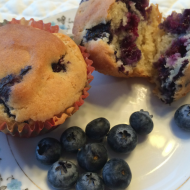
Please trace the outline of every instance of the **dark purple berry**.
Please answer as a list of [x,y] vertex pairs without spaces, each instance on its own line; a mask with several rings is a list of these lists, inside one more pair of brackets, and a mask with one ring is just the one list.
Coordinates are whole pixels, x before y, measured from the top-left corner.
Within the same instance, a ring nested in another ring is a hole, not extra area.
[[159,27],[164,30],[169,33],[176,34],[185,34],[190,28],[190,9],[186,9],[182,12],[184,13],[178,13],[174,12],[165,19],[163,23],[161,23]]
[[53,72],[62,72],[60,71],[66,72],[66,65],[64,60],[64,56],[63,56],[59,59],[58,63],[52,63],[52,68]]
[[121,1],[125,3],[128,8],[129,11],[131,9],[130,6],[131,3],[135,3],[135,6],[138,11],[140,11],[140,12],[143,17],[147,17],[146,16],[147,7],[149,6],[149,0],[133,0],[129,1],[125,0],[118,0],[116,1]]
[[91,143],[93,144],[88,144],[84,146],[81,150],[78,151],[77,155],[77,159],[78,163],[80,166],[81,167],[87,171],[91,172],[95,172],[101,170],[107,161],[108,157],[107,151],[103,144],[101,143]]
[[99,174],[88,172],[86,173],[81,175],[77,181],[76,186],[76,190],[104,190],[104,186],[102,178],[97,175]]
[[19,75],[16,75],[12,74],[8,75],[5,77],[1,79],[0,80],[0,98],[2,99],[6,102],[8,101],[11,90],[11,87],[15,85],[16,83],[20,83],[22,80],[24,75],[29,72],[32,68],[31,66],[27,66],[23,69],[22,69]]
[[110,34],[109,38],[109,42],[108,42],[109,44],[112,40],[112,38],[110,22],[109,22],[105,24],[102,23],[95,26],[89,29],[86,29],[87,31],[85,36],[84,37],[86,41],[95,40],[95,41],[99,39],[101,39],[105,37],[106,37],[106,33]]
[[38,144],[36,148],[36,156],[37,160],[44,164],[49,165],[50,165],[57,161],[60,157],[62,153],[62,149],[61,145],[59,141],[53,138],[48,137],[43,139],[38,143]]
[[9,104],[4,103],[6,102],[4,101],[0,98],[0,105],[1,103],[4,107],[4,113],[5,113],[9,116],[7,117],[11,117],[16,118],[16,115],[12,114],[10,109],[8,105]]
[[128,125],[124,124],[121,124],[117,125],[112,128],[111,129],[108,134],[107,141],[110,147],[115,151],[121,153],[128,153],[135,149],[136,146],[138,142],[138,138],[136,133],[132,127]]
[[59,189],[68,189],[73,187],[77,180],[79,175],[78,170],[78,169],[76,166],[76,165],[69,161],[65,161],[61,160],[56,162],[51,166],[51,167],[48,172],[48,181],[54,188]]
[[0,104],[3,104],[4,106],[4,112],[10,117],[15,117],[13,118],[17,117],[11,113],[11,109],[13,109],[14,108],[10,108],[6,102],[9,100],[9,96],[11,92],[11,87],[15,85],[16,83],[20,83],[23,79],[23,76],[27,74],[32,68],[31,66],[26,66],[23,70],[22,68],[19,75],[12,74],[8,75],[5,77],[1,79],[0,80]]
[[71,127],[67,129],[63,132],[61,136],[60,141],[63,147],[66,151],[73,152],[77,151],[82,147],[85,145],[86,141],[86,136],[85,132],[79,127],[76,126],[72,127]]
[[23,69],[21,69],[20,76],[22,76],[26,75],[29,71],[30,70],[33,68],[31,66],[27,66]]
[[187,105],[184,105],[178,108],[175,113],[174,116],[174,120],[177,125],[177,126],[186,131],[190,131],[190,104],[185,104]]
[[[185,37],[181,37],[177,39],[173,41],[173,42],[164,55],[161,55],[161,56],[157,62],[155,63],[154,64],[155,69],[157,69],[158,75],[158,80],[160,84],[160,88],[159,89],[162,96],[162,98],[161,100],[167,104],[171,104],[174,100],[174,97],[177,87],[180,87],[181,84],[176,85],[176,81],[181,77],[184,75],[183,72],[190,60],[186,59],[181,63],[181,66],[179,70],[170,82],[167,81],[169,77],[171,72],[174,68],[175,66],[175,62],[179,59],[186,56],[187,51],[186,48],[186,43],[187,39]],[[166,66],[166,64],[170,64],[170,66]]]
[[[138,34],[138,25],[140,21],[140,19],[136,14],[129,12],[128,12],[126,16],[127,18],[127,23],[124,27],[123,24],[124,23],[121,23],[119,29],[118,27],[117,32],[124,31],[130,33],[134,34],[132,35],[136,37],[140,36]],[[134,39],[136,39],[135,37]]]
[[135,112],[131,115],[129,120],[130,124],[130,125],[136,132],[137,133],[143,135],[149,134],[153,129],[153,124],[152,117],[154,116],[150,115],[149,114],[149,113],[143,110],[142,110]]
[[131,0],[136,3],[135,4],[136,9],[140,11],[143,17],[144,16],[145,18],[146,14],[146,9],[149,5],[149,0]]
[[120,46],[121,50],[121,55],[120,59],[122,60],[124,66],[125,65],[129,65],[136,66],[136,63],[140,60],[141,56],[141,52],[136,45],[135,42],[131,36],[124,38]]
[[86,129],[85,131],[87,136],[91,139],[96,140],[100,140],[104,138],[107,134],[108,133],[110,128],[110,124],[108,120],[104,118],[98,118],[96,119],[95,119],[89,123],[87,124]]
[[127,163],[122,159],[116,158],[112,158],[114,159],[110,159],[105,165],[103,169],[102,175],[103,177],[104,184],[108,187],[112,189],[118,189],[122,190],[126,189],[129,185],[131,181],[132,177],[131,171]]

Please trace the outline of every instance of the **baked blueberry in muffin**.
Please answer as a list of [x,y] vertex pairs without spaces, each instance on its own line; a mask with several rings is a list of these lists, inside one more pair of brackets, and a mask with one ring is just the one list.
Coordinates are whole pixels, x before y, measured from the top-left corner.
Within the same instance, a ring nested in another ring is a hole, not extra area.
[[159,29],[158,26],[160,24],[162,16],[159,12],[158,7],[154,5],[149,6],[149,0],[134,0],[130,1],[124,0],[107,0],[103,1],[99,0],[90,0],[81,3],[76,15],[73,29],[73,33],[75,36],[75,41],[80,44],[85,46],[90,54],[93,61],[93,64],[96,70],[104,74],[120,77],[133,77],[131,76],[151,77],[152,67],[148,66],[153,62],[155,52],[154,35]]
[[174,12],[165,19],[164,22],[159,25],[160,29],[164,30],[169,33],[176,34],[186,34],[186,32],[188,32],[190,28],[190,9],[185,9],[182,13],[178,13]]
[[185,9],[182,13],[178,13],[174,12],[164,20],[164,22],[159,25],[160,30],[161,29],[159,37],[159,41],[156,42],[157,46],[157,52],[153,66],[155,69],[154,76],[154,81],[157,85],[155,92],[164,103],[170,104],[174,101],[184,96],[189,92],[190,88],[190,78],[189,74],[190,70],[189,66],[190,60],[190,35],[189,31],[190,25],[190,9]]
[[80,4],[79,8],[77,12],[74,24],[73,32],[76,42],[86,47],[92,58],[96,70],[104,74],[120,77],[143,77],[147,78],[156,85],[155,93],[161,100],[167,104],[170,104],[174,101],[186,95],[190,89],[189,68],[190,55],[189,51],[190,25],[190,9],[186,9],[181,13],[174,12],[166,18],[162,19],[162,14],[159,12],[158,5],[149,4],[149,0],[134,0],[130,1],[124,0],[107,0],[103,1],[99,0],[90,0]]
[[78,105],[82,105],[83,98],[87,97],[88,74],[91,72],[87,69],[87,65],[79,48],[68,36],[58,33],[52,33],[29,26],[26,26],[18,24],[7,24],[7,25],[0,27],[0,34],[2,38],[0,42],[0,57],[1,55],[0,65],[0,130],[13,135],[22,136],[35,136],[46,132],[54,128],[58,125],[63,123],[67,117],[71,116],[75,112]]

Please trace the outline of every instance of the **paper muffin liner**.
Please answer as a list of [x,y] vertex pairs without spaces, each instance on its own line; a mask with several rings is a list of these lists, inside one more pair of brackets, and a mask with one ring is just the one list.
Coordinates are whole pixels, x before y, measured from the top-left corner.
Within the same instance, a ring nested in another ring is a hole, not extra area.
[[[88,91],[90,88],[90,82],[95,78],[91,75],[95,68],[91,66],[93,63],[93,61],[89,59],[90,55],[86,52],[86,48],[81,46],[79,46],[79,48],[82,54],[87,66],[87,82],[78,101],[73,104],[74,105],[70,107],[63,112],[44,122],[36,121],[37,122],[32,122],[32,124],[27,124],[19,125],[21,124],[16,122],[11,125],[10,124],[8,125],[5,121],[4,123],[0,125],[0,131],[6,134],[16,137],[21,137],[28,138],[33,137],[44,134],[51,131],[55,129],[60,125],[64,123],[66,119],[73,115],[78,109],[79,111],[79,107],[83,105],[84,101],[84,99],[88,97],[89,95]],[[7,24],[19,24],[29,26],[43,30],[53,33],[58,33],[59,31],[59,26],[51,26],[51,23],[44,24],[42,20],[38,21],[33,20],[35,19],[25,20],[23,17],[21,20],[17,20],[13,18],[11,21],[4,20],[4,22],[0,24],[0,26],[3,26]]]

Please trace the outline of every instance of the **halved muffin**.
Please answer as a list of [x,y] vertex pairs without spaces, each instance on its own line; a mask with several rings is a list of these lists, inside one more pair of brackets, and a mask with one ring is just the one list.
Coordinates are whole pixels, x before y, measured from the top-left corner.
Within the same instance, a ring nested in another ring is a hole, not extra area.
[[153,65],[154,69],[153,77],[153,81],[157,86],[155,92],[159,97],[163,101],[168,104],[170,104],[174,101],[186,95],[190,90],[190,9],[185,9],[182,13],[178,13],[174,12],[165,19],[159,26],[160,30],[156,43],[156,50],[157,54],[155,56]]
[[152,67],[150,67],[154,59],[156,52],[155,43],[155,35],[159,29],[158,26],[161,22],[162,16],[158,9],[157,5],[152,5],[148,8],[149,2],[146,0],[139,1],[135,0],[131,1],[104,0],[106,1],[96,0],[90,0],[81,3],[76,15],[74,24],[73,33],[75,37],[75,41],[80,44],[85,46],[90,54],[95,69],[101,73],[119,77],[152,77]]
[[161,13],[159,12],[158,5],[149,4],[149,0],[134,0],[130,1],[124,0],[107,0],[103,1],[99,0],[90,0],[88,1],[82,1],[77,12],[75,19],[73,31],[76,42],[86,47],[94,63],[93,64],[96,70],[104,74],[119,77],[143,77],[147,78],[156,85],[154,92],[162,101],[168,104],[184,96],[190,91],[190,78],[189,74],[190,48],[189,42],[190,34],[190,10],[186,9],[183,13],[178,13],[174,12],[166,18],[163,18]]

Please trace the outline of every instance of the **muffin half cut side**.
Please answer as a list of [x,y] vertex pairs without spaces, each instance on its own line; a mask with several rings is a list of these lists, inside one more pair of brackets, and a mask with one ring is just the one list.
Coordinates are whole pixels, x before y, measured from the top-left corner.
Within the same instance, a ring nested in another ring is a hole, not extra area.
[[158,5],[152,5],[148,8],[149,2],[145,0],[141,1],[111,1],[89,0],[89,1],[81,3],[76,15],[74,24],[73,33],[75,36],[75,41],[80,44],[85,46],[90,54],[93,61],[93,64],[96,70],[102,73],[118,77],[146,77],[150,78],[152,75],[152,67],[151,67],[156,51],[154,42],[157,31],[162,18],[162,16],[158,9]]
[[190,31],[190,9],[185,9],[182,13],[178,13],[174,12],[165,19],[159,26],[160,30],[162,34],[159,39],[156,43],[157,49],[157,53],[154,59],[153,66],[155,70],[153,77],[154,81],[156,84],[155,94],[165,103],[170,104],[174,101],[186,95],[190,90]]

